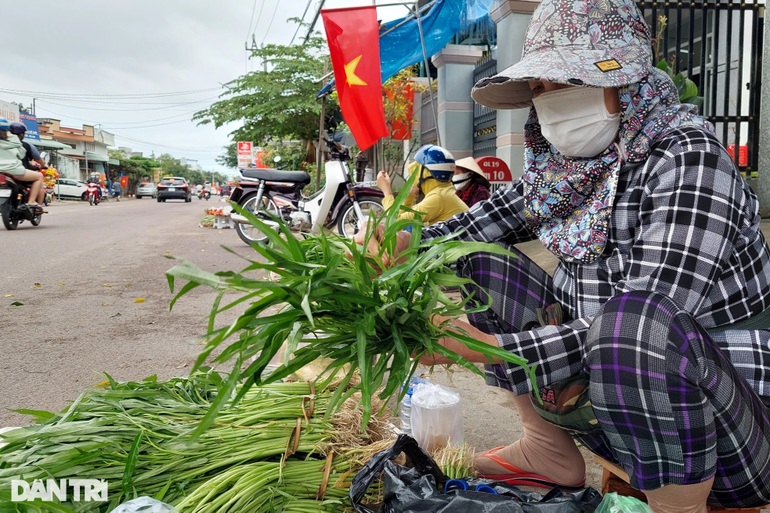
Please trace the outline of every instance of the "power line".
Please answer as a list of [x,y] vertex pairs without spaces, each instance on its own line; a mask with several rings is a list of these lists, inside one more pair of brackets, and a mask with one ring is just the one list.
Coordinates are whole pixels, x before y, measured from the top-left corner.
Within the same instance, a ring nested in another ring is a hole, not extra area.
[[[304,22],[305,17],[307,13],[312,2],[312,0],[308,0],[304,11],[301,18],[300,19],[301,22]],[[293,45],[295,39],[301,27],[301,23],[298,23],[294,34],[291,40],[289,46]]]
[[[59,103],[46,99],[37,98],[37,103],[50,104],[77,109],[82,109],[98,111],[127,112],[147,111],[166,110],[174,107],[187,106],[200,103],[208,102],[219,97],[217,96],[191,102],[187,102],[173,105],[150,108],[132,108],[124,109],[110,108],[88,107],[80,105],[75,105],[64,103]],[[95,103],[100,104],[97,102],[89,101],[89,103]]]
[[247,31],[247,33],[245,37],[246,41],[248,41],[248,38],[251,33],[251,29],[254,18],[254,12],[255,14],[257,0],[254,0],[254,2],[252,8],[249,25]]
[[[186,123],[190,121],[187,119],[181,119],[183,120],[172,121],[163,123],[153,124],[141,126],[132,126],[116,127],[120,130],[131,130],[138,129],[155,128],[155,127],[171,125],[181,123]],[[108,126],[103,127],[104,130],[113,130],[116,128],[107,124]]]
[[155,142],[151,142],[138,139],[117,133],[115,133],[116,136],[133,142],[150,146],[156,146],[180,151],[201,153],[210,154],[220,152],[224,150],[227,146],[210,147],[210,149],[203,149],[202,147],[190,148],[162,144]]
[[221,86],[215,88],[211,88],[194,90],[157,93],[114,94],[78,93],[58,93],[39,91],[35,91],[8,89],[0,88],[0,92],[27,96],[56,98],[60,99],[73,98],[115,98],[134,99],[163,98],[171,96],[181,96],[222,90]]
[[325,0],[320,0],[318,8],[314,17],[309,27],[304,40],[303,45],[307,43],[313,31],[316,24],[321,11],[325,3]]
[[[155,107],[162,106],[165,108],[172,108],[176,106],[183,106],[206,101],[212,99],[219,98],[219,94],[217,96],[205,98],[199,100],[179,102],[153,101],[134,101],[118,99],[86,99],[70,98],[48,97],[46,96],[36,97],[36,100],[42,100],[46,101],[55,100],[64,101],[70,104],[86,104],[109,105],[146,105]],[[130,110],[143,110],[141,109],[133,108]]]
[[269,23],[268,27],[264,34],[264,36],[262,40],[262,43],[264,43],[271,28],[277,12],[278,10],[279,5],[280,1],[276,0],[276,3],[274,11]]
[[[255,22],[253,30],[251,30],[251,25],[250,23],[249,30],[250,33],[253,37],[253,34],[257,29],[261,20],[265,2],[267,0],[262,0],[260,3],[260,8],[256,23]],[[248,42],[248,35],[250,34],[247,34],[246,41],[247,44]]]

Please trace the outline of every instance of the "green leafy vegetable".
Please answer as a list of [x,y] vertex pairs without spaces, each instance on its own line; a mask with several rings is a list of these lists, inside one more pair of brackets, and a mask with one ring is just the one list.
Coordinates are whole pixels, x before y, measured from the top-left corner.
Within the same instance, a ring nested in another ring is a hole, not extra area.
[[[495,244],[460,242],[455,235],[422,242],[420,220],[397,220],[398,210],[410,186],[408,181],[386,216],[381,254],[371,256],[353,240],[323,233],[298,239],[283,222],[278,233],[237,205],[233,206],[269,237],[269,245],[252,245],[261,259],[247,259],[248,265],[239,272],[206,273],[185,260],[166,272],[172,292],[177,279],[187,280],[172,302],[199,285],[206,285],[220,292],[210,318],[241,305],[247,306],[232,324],[217,328],[211,323],[204,348],[193,368],[205,365],[212,356],[215,364],[236,361],[233,373],[245,380],[244,391],[252,384],[270,383],[283,379],[320,358],[329,363],[319,379],[327,379],[339,373],[351,387],[346,393],[339,391],[331,397],[330,413],[353,392],[360,391],[365,424],[372,412],[372,396],[376,394],[385,401],[398,394],[403,394],[402,386],[415,371],[419,358],[424,355],[440,355],[481,375],[482,371],[473,363],[439,344],[440,338],[450,336],[492,360],[497,359],[524,366],[534,381],[534,371],[523,359],[509,352],[478,341],[451,325],[449,321],[467,313],[481,311],[488,307],[473,303],[467,292],[462,300],[454,300],[445,293],[446,286],[467,287],[472,281],[457,276],[450,266],[461,257],[478,252],[513,255]],[[407,228],[413,231],[409,247],[395,256],[397,234]],[[395,260],[397,255],[399,264],[389,268],[381,262]],[[277,356],[284,345],[288,348],[282,362]],[[206,419],[207,424],[214,421],[216,408]],[[443,323],[433,324],[436,316],[447,318]],[[354,368],[361,375],[359,380],[352,379]],[[376,223],[370,221],[367,230],[373,230]],[[225,406],[222,400],[214,408]]]

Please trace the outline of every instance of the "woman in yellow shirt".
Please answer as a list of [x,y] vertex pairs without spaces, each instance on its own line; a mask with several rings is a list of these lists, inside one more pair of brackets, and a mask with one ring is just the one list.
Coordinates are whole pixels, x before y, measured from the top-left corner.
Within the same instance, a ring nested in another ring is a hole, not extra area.
[[[468,210],[467,205],[457,196],[451,180],[455,170],[455,160],[451,153],[444,148],[434,145],[425,145],[419,149],[415,155],[413,163],[408,166],[410,173],[420,173],[417,184],[413,187],[402,206],[408,207],[415,212],[405,210],[399,214],[398,219],[413,219],[416,212],[422,214],[423,225],[426,226],[449,219],[456,214]],[[385,171],[379,171],[377,178],[377,185],[384,193],[382,204],[387,209],[393,205],[394,199],[390,178]],[[423,199],[415,204],[415,200],[419,191],[424,195]]]

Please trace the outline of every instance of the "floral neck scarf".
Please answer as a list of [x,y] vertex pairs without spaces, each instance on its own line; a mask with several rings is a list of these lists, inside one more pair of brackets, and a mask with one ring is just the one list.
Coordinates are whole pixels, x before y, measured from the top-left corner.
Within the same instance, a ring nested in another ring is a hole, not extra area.
[[666,134],[680,127],[695,126],[714,132],[711,124],[698,115],[696,106],[679,103],[677,89],[666,73],[654,68],[649,75],[636,83],[619,88],[621,123],[618,141],[598,156],[590,158],[573,158],[560,155],[542,135],[536,111],[532,108],[525,126],[525,160],[524,171],[525,219],[547,249],[566,262],[589,264],[595,261],[604,251],[608,237],[610,220],[620,170],[623,163],[639,163],[647,159],[653,145]]

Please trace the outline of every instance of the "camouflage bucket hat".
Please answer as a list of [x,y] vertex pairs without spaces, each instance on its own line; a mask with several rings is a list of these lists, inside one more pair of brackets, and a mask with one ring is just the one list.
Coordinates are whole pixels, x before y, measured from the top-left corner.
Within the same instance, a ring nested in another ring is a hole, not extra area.
[[527,81],[540,80],[581,86],[614,87],[631,84],[648,75],[652,68],[652,48],[649,28],[633,0],[544,0],[534,12],[527,30],[521,61],[494,76],[481,79],[473,88],[471,96],[478,103],[495,109],[515,109],[531,106],[531,94]]

